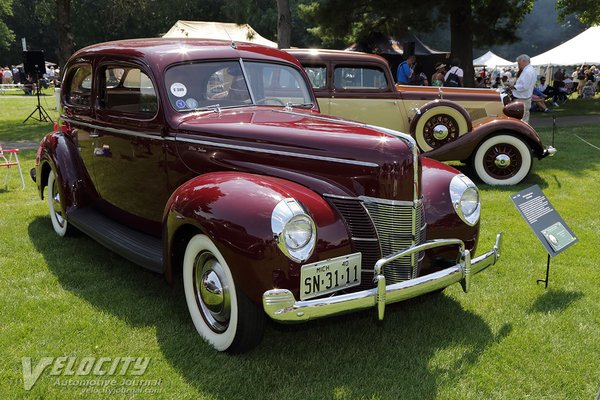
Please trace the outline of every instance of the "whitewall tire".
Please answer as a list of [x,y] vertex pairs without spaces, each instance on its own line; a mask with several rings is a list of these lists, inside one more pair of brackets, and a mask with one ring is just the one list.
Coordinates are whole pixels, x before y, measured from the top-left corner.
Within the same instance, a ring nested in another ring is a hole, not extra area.
[[189,241],[186,248],[183,261],[183,281],[185,296],[191,318],[196,329],[203,338],[218,351],[226,351],[232,353],[245,352],[258,344],[262,338],[264,327],[264,313],[255,305],[237,288],[231,271],[225,259],[211,240],[207,236],[199,234],[192,237]]
[[420,114],[416,123],[415,130],[415,138],[419,147],[423,152],[427,152],[452,142],[464,134],[468,132],[469,126],[467,121],[460,111],[452,107],[443,105],[444,106],[435,106]]
[[472,166],[479,179],[485,183],[492,185],[514,185],[522,181],[528,174],[532,165],[532,157],[530,148],[524,141],[514,136],[508,135],[498,135],[486,139],[478,148],[472,160]]
[[51,170],[48,176],[48,180],[46,198],[53,228],[58,236],[63,237],[70,231],[70,227],[64,213],[62,206],[59,185],[53,170]]

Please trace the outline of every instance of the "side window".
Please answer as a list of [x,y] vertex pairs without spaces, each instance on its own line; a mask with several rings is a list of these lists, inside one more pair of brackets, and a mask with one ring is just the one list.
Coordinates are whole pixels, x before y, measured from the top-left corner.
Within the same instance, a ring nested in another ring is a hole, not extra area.
[[373,67],[349,67],[336,67],[334,73],[334,86],[338,89],[385,89],[387,85],[384,72],[381,69]]
[[104,78],[101,86],[102,100],[100,104],[106,110],[131,114],[137,114],[141,117],[151,117],[157,112],[158,106],[158,101],[155,89],[151,80],[144,72],[139,69],[134,67],[114,66],[104,67]]
[[323,64],[323,66],[307,66],[304,68],[310,80],[311,84],[314,89],[322,89],[326,87],[326,68]]
[[81,106],[90,107],[90,100],[92,84],[92,74],[91,66],[87,65],[76,66],[71,76],[71,78],[66,91],[65,100],[68,105]]

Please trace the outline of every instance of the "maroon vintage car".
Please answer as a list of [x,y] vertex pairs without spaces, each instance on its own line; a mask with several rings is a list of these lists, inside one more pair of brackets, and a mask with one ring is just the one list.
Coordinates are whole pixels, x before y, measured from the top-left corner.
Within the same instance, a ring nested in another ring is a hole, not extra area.
[[459,160],[469,165],[478,178],[490,185],[511,185],[521,182],[531,170],[533,156],[539,159],[554,154],[556,150],[551,146],[545,146],[535,129],[520,120],[523,115],[523,106],[517,103],[509,103],[506,95],[491,89],[459,88],[423,86],[396,85],[386,60],[376,55],[357,52],[329,50],[303,49],[290,49],[286,51],[295,56],[305,67],[323,113],[351,119],[410,133],[426,156],[441,161]]
[[470,180],[447,165],[421,157],[411,136],[319,114],[308,79],[299,63],[287,53],[255,45],[215,41],[159,39],[141,39],[98,44],[79,51],[68,61],[62,92],[60,127],[42,140],[32,174],[42,198],[46,198],[54,231],[61,236],[76,228],[135,263],[165,275],[168,280],[182,279],[190,315],[200,335],[219,351],[242,352],[256,345],[261,339],[265,316],[281,322],[303,321],[376,306],[381,319],[386,305],[460,282],[467,291],[472,276],[496,262],[500,249],[500,234],[493,249],[471,260],[478,241],[480,206],[478,190]]

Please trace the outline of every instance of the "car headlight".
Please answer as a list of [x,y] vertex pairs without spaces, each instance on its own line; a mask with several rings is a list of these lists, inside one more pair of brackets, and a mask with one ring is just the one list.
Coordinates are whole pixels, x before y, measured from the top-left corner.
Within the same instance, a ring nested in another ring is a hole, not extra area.
[[275,240],[279,248],[287,257],[296,262],[303,262],[309,258],[314,250],[316,242],[316,229],[315,224],[311,217],[306,213],[301,205],[295,200],[290,197],[279,202],[275,207],[272,213],[271,220],[271,226]]
[[449,186],[450,196],[454,209],[461,219],[463,221],[470,226],[474,226],[478,222],[480,215],[480,204],[479,193],[477,187],[469,178],[462,174],[460,174],[453,177]]

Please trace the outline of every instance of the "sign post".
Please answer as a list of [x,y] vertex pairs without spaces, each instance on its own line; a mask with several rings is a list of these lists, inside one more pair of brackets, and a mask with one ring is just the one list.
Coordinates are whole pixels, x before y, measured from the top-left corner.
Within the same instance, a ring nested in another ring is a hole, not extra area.
[[540,189],[537,184],[516,194],[509,196],[525,220],[536,235],[546,250],[548,254],[546,274],[546,278],[537,280],[537,283],[544,282],[547,289],[548,284],[550,265],[550,259],[571,246],[578,241],[575,235],[560,216]]

